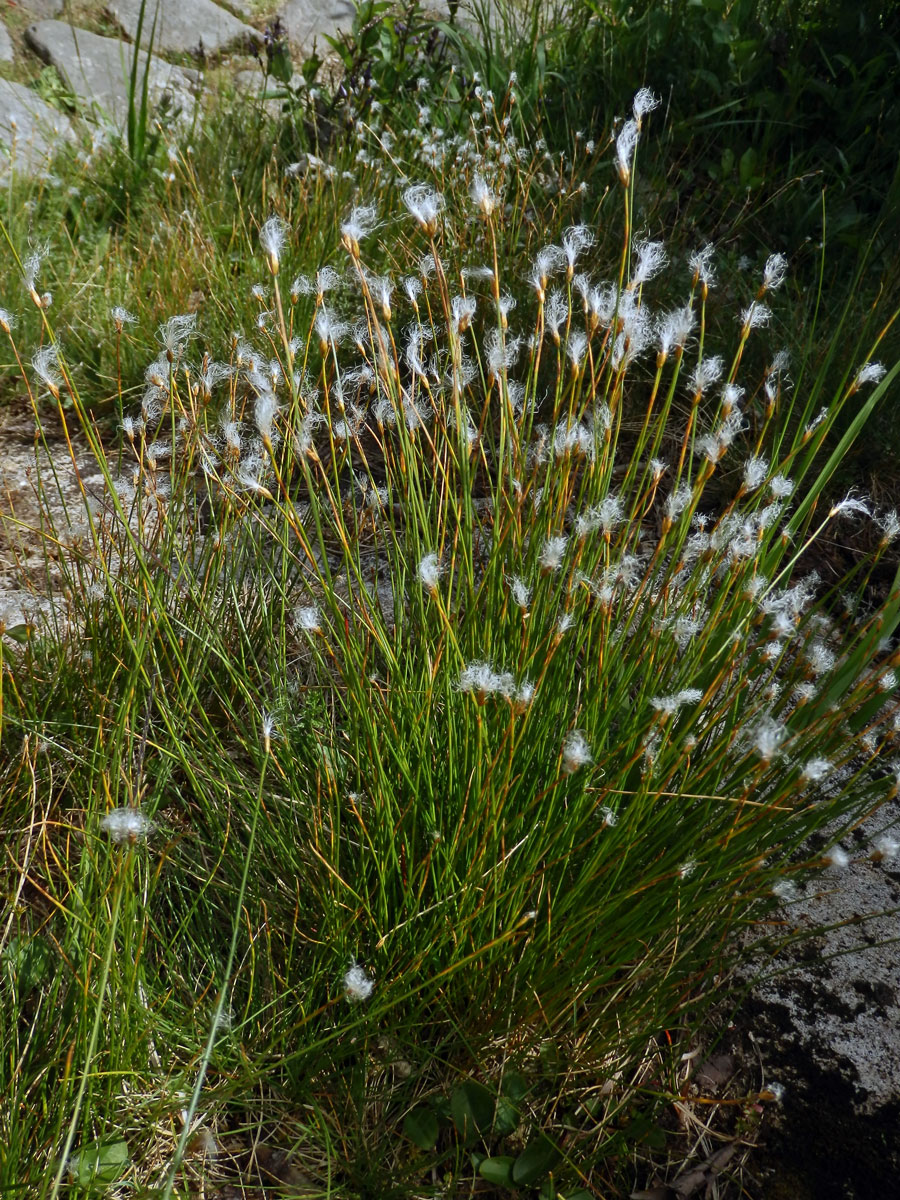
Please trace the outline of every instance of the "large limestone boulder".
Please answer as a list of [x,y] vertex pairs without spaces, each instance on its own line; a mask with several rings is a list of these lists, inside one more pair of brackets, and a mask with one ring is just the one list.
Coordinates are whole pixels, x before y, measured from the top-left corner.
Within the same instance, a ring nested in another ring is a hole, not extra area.
[[354,15],[354,4],[349,0],[288,0],[286,6],[280,11],[279,16],[289,40],[305,51],[311,51],[317,38],[322,49],[328,49],[323,42],[323,35],[335,36],[339,31],[351,29]]
[[[146,0],[141,36],[142,44],[146,46],[153,31],[153,50],[166,53],[171,52],[207,55],[214,54],[235,43],[262,40],[259,32],[210,0]],[[136,38],[143,0],[106,0],[106,10],[133,42]]]
[[[82,109],[108,121],[121,130],[126,126],[129,104],[129,77],[135,49],[117,38],[107,38],[73,28],[63,21],[42,21],[28,27],[24,36],[30,47],[45,61],[54,66]],[[167,101],[170,109],[188,117],[193,113],[198,75],[167,63],[154,55],[149,62],[149,95],[152,106]],[[138,61],[138,86],[142,85],[147,65],[147,55],[140,50]]]
[[73,137],[71,121],[66,116],[43,101],[34,91],[20,84],[0,78],[0,179],[9,174],[10,170],[33,174],[46,170],[53,155],[62,141]]

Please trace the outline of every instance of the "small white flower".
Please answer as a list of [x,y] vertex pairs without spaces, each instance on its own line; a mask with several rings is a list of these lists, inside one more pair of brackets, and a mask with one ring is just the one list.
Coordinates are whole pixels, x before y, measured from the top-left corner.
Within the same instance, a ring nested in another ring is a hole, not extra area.
[[604,825],[608,827],[614,827],[618,822],[618,815],[613,809],[608,806],[601,806],[599,810],[601,816],[602,816]]
[[568,774],[573,773],[581,767],[589,764],[593,761],[589,746],[582,731],[575,728],[567,737],[562,747],[562,763],[564,772]]
[[354,963],[345,974],[343,980],[346,998],[354,1002],[360,1002],[368,999],[374,989],[374,983],[362,967]]
[[128,843],[132,845],[145,838],[152,827],[152,823],[136,808],[121,807],[112,810],[104,816],[100,824],[102,829],[109,834],[111,841],[116,844]]
[[254,411],[255,423],[258,431],[264,442],[271,442],[273,423],[279,411],[279,406],[273,392],[266,390],[256,396]]
[[477,699],[481,702],[489,695],[501,690],[506,681],[506,677],[495,672],[488,661],[476,661],[467,665],[461,673],[456,685],[459,691],[466,693],[473,693]]
[[829,865],[838,869],[843,869],[847,867],[850,861],[849,856],[840,846],[834,846],[824,857],[826,861]]
[[688,506],[692,497],[691,487],[682,482],[667,498],[665,506],[666,515],[669,520],[674,522]]
[[563,613],[560,617],[557,623],[557,634],[561,637],[573,626],[575,619],[571,613]]
[[464,332],[471,322],[476,310],[476,301],[474,297],[454,296],[451,302],[451,313],[456,331],[460,333]]

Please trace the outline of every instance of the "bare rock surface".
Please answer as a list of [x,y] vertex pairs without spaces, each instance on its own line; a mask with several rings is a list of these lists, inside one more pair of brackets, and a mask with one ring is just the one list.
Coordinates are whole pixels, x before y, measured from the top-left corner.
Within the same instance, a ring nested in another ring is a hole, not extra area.
[[355,6],[348,0],[290,0],[279,15],[289,40],[305,51],[311,51],[316,38],[321,43],[324,35],[333,36],[341,30],[349,30],[352,26]]
[[[900,956],[897,937],[900,908],[900,856],[894,852],[900,837],[900,801],[894,799],[840,840],[847,865],[830,867],[782,906],[784,934],[800,936],[782,949],[755,980],[739,1020],[749,1032],[769,1078],[784,1085],[780,1115],[761,1155],[770,1175],[766,1200],[869,1200],[900,1175]],[[806,850],[825,853],[826,839],[820,834]]]
[[14,49],[12,41],[8,32],[4,24],[0,21],[0,62],[12,62],[14,59]]
[[[128,110],[128,77],[135,49],[116,38],[106,38],[74,28],[62,21],[42,21],[28,27],[25,35],[27,43],[46,62],[54,66],[68,87],[84,108],[120,127],[125,126]],[[193,92],[196,76],[153,55],[149,64],[150,94],[151,103],[158,106],[165,98],[173,109],[187,116],[194,110]],[[138,75],[141,81],[147,68],[147,55],[139,50]]]
[[57,17],[63,12],[65,0],[18,0],[18,7],[27,13],[41,19],[51,19]]
[[[213,54],[242,40],[262,41],[259,32],[210,0],[147,0],[141,33],[142,41],[146,45],[153,29],[153,47],[155,51],[198,54]],[[106,10],[133,42],[136,38],[143,0],[107,0]]]
[[63,113],[47,104],[32,90],[20,84],[0,79],[0,179],[11,169],[31,174],[46,170],[53,154],[62,140],[73,137],[71,122]]

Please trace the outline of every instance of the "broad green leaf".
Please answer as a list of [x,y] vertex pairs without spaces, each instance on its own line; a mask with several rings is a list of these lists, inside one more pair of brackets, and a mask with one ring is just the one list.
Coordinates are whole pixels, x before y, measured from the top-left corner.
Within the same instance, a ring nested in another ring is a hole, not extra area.
[[525,1078],[517,1072],[513,1071],[509,1071],[504,1074],[502,1084],[502,1094],[514,1101],[518,1102],[525,1098],[530,1089],[530,1086]]
[[4,966],[11,982],[15,984],[21,997],[41,986],[49,977],[52,970],[54,955],[48,944],[41,938],[16,937],[11,940],[3,953]]
[[34,625],[30,623],[22,623],[8,627],[3,630],[3,634],[19,644],[25,644],[32,636],[34,629]]
[[403,1132],[405,1136],[421,1149],[426,1150],[432,1149],[436,1143],[439,1135],[439,1123],[436,1114],[429,1108],[422,1106],[407,1114],[403,1124]]
[[478,1167],[479,1174],[487,1181],[505,1187],[514,1187],[512,1172],[513,1165],[515,1160],[510,1156],[496,1156],[485,1158]]
[[518,1126],[520,1118],[518,1109],[508,1098],[500,1097],[497,1102],[495,1119],[493,1128],[496,1135],[500,1137],[506,1136],[514,1131]]
[[514,1184],[521,1186],[533,1184],[550,1170],[559,1161],[560,1153],[555,1145],[546,1137],[540,1136],[529,1143],[515,1161],[512,1171]]
[[81,1185],[101,1184],[108,1185],[116,1182],[122,1174],[129,1161],[129,1157],[127,1143],[121,1140],[99,1139],[85,1145],[70,1157],[68,1164],[69,1173],[74,1183]]
[[481,1134],[489,1132],[493,1123],[495,1103],[491,1092],[484,1086],[469,1080],[456,1089],[451,1096],[451,1110],[454,1123],[464,1143],[470,1144]]

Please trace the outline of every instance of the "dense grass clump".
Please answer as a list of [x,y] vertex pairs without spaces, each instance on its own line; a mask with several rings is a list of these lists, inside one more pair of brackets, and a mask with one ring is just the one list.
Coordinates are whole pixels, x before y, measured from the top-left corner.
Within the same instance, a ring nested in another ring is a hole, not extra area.
[[[354,159],[299,163],[271,192],[271,209],[234,220],[249,232],[230,294],[216,291],[217,326],[237,311],[233,336],[212,340],[196,314],[167,312],[133,403],[118,379],[124,419],[113,445],[50,322],[35,261],[26,270],[43,346],[22,345],[11,313],[3,321],[43,440],[56,432],[99,476],[60,517],[51,474],[40,475],[51,598],[3,644],[3,799],[13,842],[2,978],[2,1181],[26,1195],[89,1194],[91,1175],[179,1196],[223,1169],[217,1146],[235,1127],[276,1130],[316,1196],[467,1194],[477,1181],[570,1196],[614,1186],[635,1106],[671,1093],[663,1046],[691,1036],[753,928],[814,868],[837,867],[841,855],[809,862],[802,849],[812,831],[849,825],[897,788],[897,587],[875,608],[866,589],[900,524],[859,497],[825,499],[838,461],[893,378],[867,348],[844,364],[837,391],[765,346],[789,263],[775,253],[720,306],[712,247],[667,247],[635,231],[636,150],[656,98],[642,89],[608,152],[558,157],[512,135],[512,95],[479,94],[470,135],[444,138],[426,111],[415,131],[360,130]],[[810,564],[837,523],[868,522],[876,548],[841,581],[823,580]],[[847,405],[857,409],[835,453],[821,453]],[[148,336],[119,314],[116,337]]]

